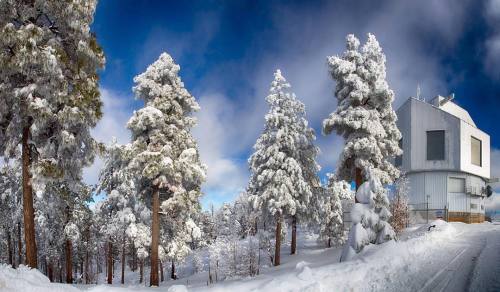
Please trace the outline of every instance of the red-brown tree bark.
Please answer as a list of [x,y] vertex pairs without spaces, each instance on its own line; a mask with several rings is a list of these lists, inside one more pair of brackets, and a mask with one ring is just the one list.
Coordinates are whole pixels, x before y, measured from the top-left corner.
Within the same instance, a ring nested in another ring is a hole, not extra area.
[[278,218],[276,223],[275,242],[275,251],[274,262],[274,266],[279,266],[280,264],[280,259],[281,239],[281,218]]
[[30,148],[29,147],[28,141],[30,134],[29,126],[24,126],[22,136],[22,174],[23,196],[23,207],[24,229],[26,252],[26,265],[32,268],[37,268],[37,251],[35,237],[34,210],[33,205],[33,194],[31,182],[30,168],[31,162]]
[[151,267],[150,282],[150,286],[159,286],[158,267],[158,259],[159,253],[158,255],[159,241],[159,191],[158,186],[153,186],[153,190],[152,223],[152,229],[151,227],[152,232],[151,251]]
[[66,242],[66,283],[73,283],[73,274],[72,270],[73,266],[72,261],[72,244],[71,240],[67,239]]
[[126,249],[125,250],[126,244],[126,240],[124,236],[122,247],[121,267],[121,284],[124,284],[124,277],[125,265]]
[[296,254],[297,238],[297,220],[296,216],[293,216],[292,219],[292,230],[291,247],[291,255],[292,255]]

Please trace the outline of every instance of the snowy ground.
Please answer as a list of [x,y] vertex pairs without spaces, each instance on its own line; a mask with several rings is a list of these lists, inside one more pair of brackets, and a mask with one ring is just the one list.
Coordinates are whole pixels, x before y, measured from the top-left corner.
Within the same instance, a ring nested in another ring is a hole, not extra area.
[[[253,278],[236,279],[218,283],[210,286],[206,285],[206,273],[197,274],[177,281],[167,281],[162,284],[161,290],[176,291],[398,291],[500,291],[500,224],[485,223],[481,224],[447,223],[440,221],[434,223],[436,227],[427,232],[427,226],[414,227],[407,230],[400,241],[387,243],[379,246],[368,246],[361,255],[349,262],[338,263],[340,249],[326,249],[319,247],[313,238],[303,238],[298,255],[292,256],[285,255],[288,250],[285,246],[281,266],[277,268],[272,267],[261,269],[261,275]],[[95,286],[71,286],[63,284],[51,284],[40,272],[24,269],[14,270],[0,265],[0,291],[34,291],[39,292],[78,291],[85,290],[90,292],[109,291],[123,292],[128,291],[151,291],[155,289],[131,284],[127,287],[101,285]]]

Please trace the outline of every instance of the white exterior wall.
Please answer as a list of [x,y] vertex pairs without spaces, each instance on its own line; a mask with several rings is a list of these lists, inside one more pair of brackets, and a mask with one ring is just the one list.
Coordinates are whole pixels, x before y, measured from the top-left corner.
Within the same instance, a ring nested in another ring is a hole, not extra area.
[[[415,209],[423,209],[427,208],[427,201],[429,205],[429,209],[445,209],[447,204],[447,184],[448,172],[418,172],[408,174],[410,190],[409,195],[409,203],[412,204]],[[428,194],[429,198],[426,198]]]
[[[437,171],[433,172],[428,171],[424,172],[414,172],[407,175],[409,179],[409,202],[414,209],[427,209],[427,200],[429,204],[428,209],[443,209],[448,208],[449,211],[456,212],[471,212],[470,203],[477,204],[477,209],[471,211],[474,213],[484,213],[484,207],[482,210],[481,205],[484,206],[484,196],[476,196],[465,193],[452,193],[448,192],[448,182],[449,178],[461,178],[465,180],[466,184],[474,183],[480,185],[485,186],[484,181],[479,177],[460,172],[453,172]],[[427,199],[427,194],[430,197]]]
[[[475,127],[474,123],[467,112],[456,104],[449,102],[438,108],[436,99],[434,105],[425,102],[410,98],[397,110],[398,119],[397,124],[403,138],[403,156],[401,169],[406,172],[409,179],[409,202],[414,209],[427,209],[427,201],[430,209],[448,209],[453,212],[461,212],[484,213],[484,195],[480,192],[486,187],[486,181],[490,176],[490,139],[488,135]],[[427,131],[445,130],[445,160],[437,161],[427,161]],[[471,163],[471,135],[482,141],[482,167],[476,166]],[[465,179],[465,189],[463,193],[448,193],[450,177]],[[471,204],[476,204],[477,208],[471,211]]]
[[[409,171],[418,171],[429,170],[433,171],[440,170],[460,170],[460,120],[456,117],[436,108],[429,104],[422,101],[411,99],[411,138],[410,153],[411,159]],[[445,130],[445,160],[427,160],[427,131],[434,130]]]
[[[460,127],[460,138],[461,148],[460,155],[461,159],[460,164],[460,169],[465,172],[473,174],[489,179],[490,177],[490,138],[487,134],[467,123],[461,120]],[[478,166],[471,163],[471,136],[473,136],[481,141],[482,155],[482,166]]]

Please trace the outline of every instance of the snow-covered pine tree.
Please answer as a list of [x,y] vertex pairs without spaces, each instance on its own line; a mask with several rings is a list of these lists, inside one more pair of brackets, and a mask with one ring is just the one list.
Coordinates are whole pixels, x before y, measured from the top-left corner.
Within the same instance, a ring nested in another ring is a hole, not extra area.
[[[254,210],[260,212],[260,219],[267,222],[266,225],[276,225],[275,233],[276,237],[274,263],[277,267],[280,263],[280,255],[282,224],[285,217],[292,217],[306,210],[309,200],[312,194],[310,182],[307,180],[306,173],[302,168],[301,152],[304,148],[304,144],[308,144],[310,137],[304,131],[304,120],[296,114],[303,111],[303,104],[296,99],[294,94],[290,92],[290,86],[282,75],[279,69],[274,75],[274,80],[271,85],[270,93],[266,99],[271,108],[266,116],[265,128],[254,147],[255,151],[249,160],[251,176],[248,188],[249,200]],[[317,153],[314,147],[313,152]]]
[[0,153],[6,157],[13,157],[18,145],[22,144],[23,194],[23,209],[25,230],[26,264],[37,269],[37,252],[36,248],[32,186],[38,191],[47,179],[60,181],[78,181],[81,177],[81,169],[92,163],[97,144],[90,134],[90,128],[94,126],[102,114],[101,110],[102,104],[99,96],[97,71],[104,63],[103,53],[90,31],[96,4],[95,0],[84,1],[33,0],[29,1],[0,1],[0,10],[0,76]]
[[[315,191],[322,186],[321,185],[318,175],[320,168],[319,164],[315,161],[319,152],[319,148],[313,144],[316,138],[314,129],[311,128],[306,118],[306,113],[304,104],[299,100],[297,99],[294,106],[290,109],[294,111],[294,123],[296,124],[297,130],[296,137],[298,161],[302,171],[302,176],[309,185],[310,193],[303,194],[298,199],[306,205],[310,205],[311,202],[318,200],[317,195],[320,195]],[[317,210],[309,208],[298,208],[295,215],[291,216],[291,226],[292,230],[291,247],[291,254],[296,254],[297,238],[297,222],[317,222],[318,214]],[[291,95],[294,96],[293,92]]]
[[0,167],[0,215],[0,227],[3,232],[0,232],[1,234],[5,235],[6,247],[1,249],[7,251],[7,263],[13,267],[16,267],[16,258],[15,251],[16,247],[15,242],[18,241],[17,251],[18,249],[17,265],[22,264],[21,255],[22,250],[21,235],[22,209],[21,166],[15,160]]
[[[112,258],[113,245],[119,245],[121,254],[121,283],[124,284],[124,276],[127,238],[126,231],[129,225],[135,223],[136,219],[133,209],[136,203],[135,186],[133,182],[133,178],[127,167],[129,161],[126,152],[130,150],[130,145],[118,145],[114,137],[112,143],[106,148],[105,157],[105,163],[99,175],[99,184],[96,192],[105,191],[108,197],[99,205],[98,214],[101,218],[101,234],[107,237],[108,258],[108,262],[112,262]],[[112,268],[108,264],[107,279],[108,284],[112,284]]]
[[[387,192],[382,185],[392,183],[399,175],[398,169],[391,164],[390,159],[402,153],[398,145],[401,135],[396,125],[396,116],[392,106],[394,94],[386,82],[385,56],[374,35],[368,33],[368,40],[359,51],[359,40],[353,35],[347,35],[347,51],[340,57],[336,56],[328,58],[331,76],[336,82],[335,94],[338,101],[337,109],[323,123],[323,133],[328,134],[334,131],[345,139],[345,146],[340,156],[337,167],[337,176],[341,179],[349,181],[355,178],[357,191],[356,200],[371,210],[359,214],[353,213],[353,217],[364,215],[370,216],[371,220],[357,219],[364,224],[353,225],[349,233],[357,233],[363,228],[371,228],[365,231],[369,240],[351,240],[365,237],[361,235],[350,234],[348,243],[356,245],[349,247],[359,253],[363,246],[369,242],[380,243],[393,238],[394,232],[387,222],[390,216]],[[367,180],[364,190],[360,191],[363,181]],[[357,212],[364,208],[360,206],[355,206]],[[358,197],[362,197],[366,200],[360,202]],[[373,210],[376,220],[370,214]]]
[[403,230],[407,227],[409,217],[408,200],[409,186],[409,182],[408,177],[403,173],[395,182],[396,187],[395,188],[394,196],[391,203],[391,211],[392,215],[390,223],[394,230],[396,235],[400,235]]
[[196,120],[191,114],[200,108],[195,99],[184,87],[183,83],[178,75],[180,68],[167,53],[162,53],[157,61],[148,67],[146,71],[134,78],[135,85],[133,89],[136,97],[144,101],[145,107],[135,112],[129,121],[127,126],[132,132],[132,139],[129,168],[135,173],[136,186],[138,193],[152,200],[152,217],[151,266],[151,286],[158,286],[158,249],[160,238],[160,191],[163,199],[162,208],[168,222],[169,211],[173,210],[184,218],[189,218],[192,212],[199,207],[199,198],[201,194],[201,184],[205,179],[205,166],[201,164],[196,142],[189,131],[196,124]]
[[352,200],[354,196],[354,193],[351,189],[350,184],[342,180],[339,181],[334,175],[328,174],[328,184],[325,188],[325,191],[322,198],[322,202],[320,207],[321,213],[319,239],[325,242],[328,247],[342,245],[345,241],[345,234],[343,222],[343,215],[342,200]]

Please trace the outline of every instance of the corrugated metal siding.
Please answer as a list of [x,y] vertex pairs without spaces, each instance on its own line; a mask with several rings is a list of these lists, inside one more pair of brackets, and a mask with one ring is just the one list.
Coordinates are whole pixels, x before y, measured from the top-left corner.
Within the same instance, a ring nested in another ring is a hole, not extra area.
[[[447,201],[447,172],[422,172],[420,173],[412,173],[408,175],[410,182],[410,193],[409,198],[410,204],[414,204],[416,209],[421,209],[427,208],[427,203],[429,203],[429,209],[444,209]],[[427,199],[427,194],[430,197]]]
[[425,172],[425,194],[430,196],[429,199],[429,208],[434,209],[445,209],[447,202],[447,178],[448,176],[446,172]]
[[[425,178],[424,173],[410,173],[412,174],[408,174],[409,184],[410,189],[409,192],[409,203],[413,205],[418,205],[420,204],[425,203],[425,194],[424,196],[425,190],[424,188],[425,184],[424,180]],[[415,206],[415,208],[419,209],[424,207]]]
[[449,193],[448,196],[449,211],[458,212],[467,212],[468,210],[467,205],[467,201],[468,201],[466,196],[465,193]]

